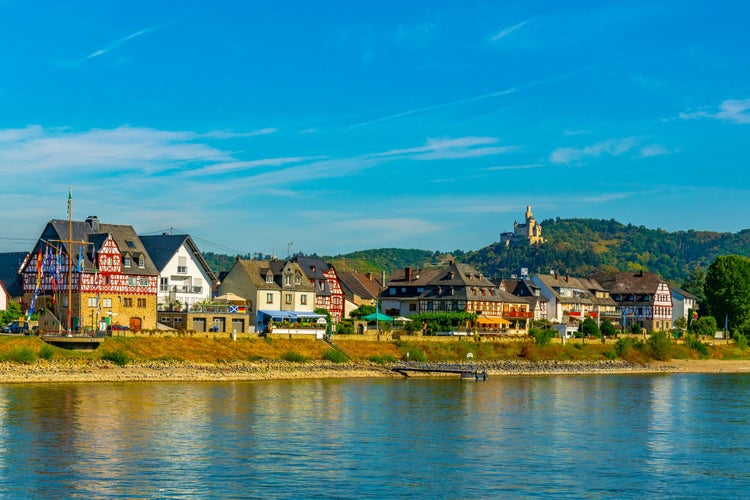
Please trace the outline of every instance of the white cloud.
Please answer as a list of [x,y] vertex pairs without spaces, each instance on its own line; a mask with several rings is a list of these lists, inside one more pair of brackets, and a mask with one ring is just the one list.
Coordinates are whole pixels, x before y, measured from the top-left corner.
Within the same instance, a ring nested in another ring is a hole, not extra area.
[[594,145],[577,148],[573,147],[557,148],[550,155],[549,160],[554,163],[560,163],[567,164],[580,162],[588,158],[598,158],[604,155],[616,157],[624,154],[630,151],[637,146],[637,139],[633,137],[618,139],[612,139],[594,144]]
[[525,20],[517,24],[506,28],[505,28],[491,38],[491,41],[495,42],[509,35],[518,29],[524,26],[529,20]]
[[392,150],[373,154],[368,156],[377,158],[394,157],[408,157],[418,160],[433,160],[456,159],[485,156],[501,154],[518,148],[511,146],[490,146],[497,143],[498,139],[491,137],[463,137],[459,138],[428,138],[423,146]]
[[638,157],[643,158],[647,158],[657,156],[666,155],[671,153],[671,151],[665,147],[657,144],[653,144],[642,147],[639,152]]
[[726,100],[722,102],[717,112],[700,111],[690,112],[683,112],[679,114],[679,118],[688,120],[693,119],[700,119],[704,118],[715,119],[740,124],[750,124],[750,99],[743,99],[741,100]]

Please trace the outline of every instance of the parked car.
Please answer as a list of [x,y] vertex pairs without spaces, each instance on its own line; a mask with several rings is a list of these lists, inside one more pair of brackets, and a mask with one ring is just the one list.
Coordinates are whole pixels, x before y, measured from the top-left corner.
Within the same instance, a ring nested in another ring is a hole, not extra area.
[[1,333],[24,334],[28,334],[29,330],[29,325],[25,322],[15,321],[3,326],[0,330]]
[[116,325],[112,325],[111,329],[113,330],[117,330],[122,331],[129,330],[129,327],[125,325],[121,325],[117,324]]

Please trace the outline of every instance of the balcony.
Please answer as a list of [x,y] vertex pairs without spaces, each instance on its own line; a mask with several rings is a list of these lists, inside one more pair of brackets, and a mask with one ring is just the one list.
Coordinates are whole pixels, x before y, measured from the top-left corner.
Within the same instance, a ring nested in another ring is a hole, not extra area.
[[502,316],[506,318],[521,319],[529,319],[533,317],[533,312],[521,311],[503,311]]
[[203,294],[203,286],[185,286],[171,285],[173,286],[165,285],[160,285],[159,290],[161,292],[168,292],[172,294],[178,293],[189,294]]

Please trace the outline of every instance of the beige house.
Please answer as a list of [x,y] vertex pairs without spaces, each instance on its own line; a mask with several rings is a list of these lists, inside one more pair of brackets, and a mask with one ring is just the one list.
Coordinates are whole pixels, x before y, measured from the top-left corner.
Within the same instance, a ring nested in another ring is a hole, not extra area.
[[223,280],[218,289],[218,295],[232,293],[244,299],[246,310],[250,317],[250,323],[255,325],[256,331],[262,332],[267,328],[270,321],[285,321],[292,324],[304,318],[313,317],[316,300],[315,286],[306,279],[302,270],[296,262],[275,260],[267,261],[246,260],[238,258]]

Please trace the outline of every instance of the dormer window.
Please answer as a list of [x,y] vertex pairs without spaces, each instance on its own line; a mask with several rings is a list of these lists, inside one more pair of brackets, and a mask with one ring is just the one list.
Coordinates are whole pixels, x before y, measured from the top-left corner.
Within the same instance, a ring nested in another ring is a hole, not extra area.
[[130,268],[131,266],[131,260],[130,256],[123,256],[123,267]]
[[270,271],[266,272],[265,281],[268,285],[269,284],[273,283],[273,273]]
[[295,272],[295,283],[296,285],[300,285],[301,283],[301,275],[298,271],[296,274]]

